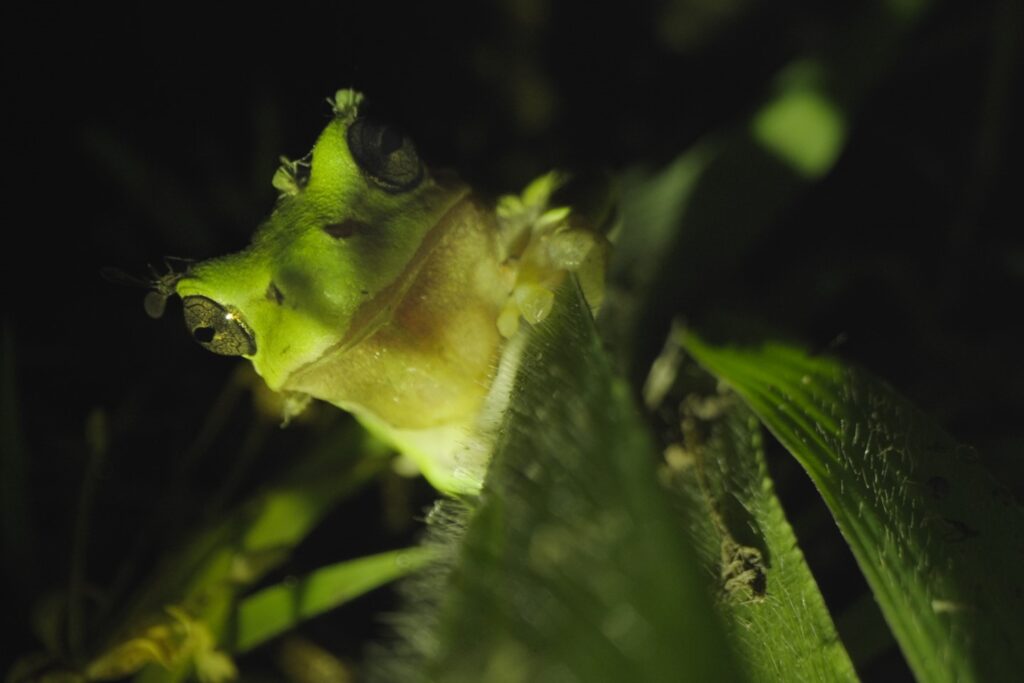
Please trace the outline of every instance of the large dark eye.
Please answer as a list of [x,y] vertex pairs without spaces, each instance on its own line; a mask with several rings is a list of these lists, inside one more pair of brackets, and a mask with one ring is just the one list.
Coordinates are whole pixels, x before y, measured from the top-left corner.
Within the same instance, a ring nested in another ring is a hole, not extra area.
[[365,118],[360,118],[353,122],[348,129],[347,140],[350,152],[359,167],[388,192],[396,193],[408,191],[416,187],[423,179],[423,167],[413,144],[409,138],[390,126]]
[[183,300],[185,322],[193,338],[205,348],[215,353],[223,355],[253,355],[256,351],[255,337],[239,314],[228,309],[205,296],[187,296]]

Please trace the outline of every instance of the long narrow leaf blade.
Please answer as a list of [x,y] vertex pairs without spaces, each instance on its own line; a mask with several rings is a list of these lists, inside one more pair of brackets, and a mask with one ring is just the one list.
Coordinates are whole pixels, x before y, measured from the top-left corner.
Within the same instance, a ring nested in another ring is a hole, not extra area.
[[624,383],[615,377],[597,338],[588,311],[575,286],[561,288],[552,317],[531,331],[479,508],[471,520],[452,577],[440,629],[440,646],[424,678],[433,681],[609,681],[737,680],[735,665],[695,556],[655,476],[657,454]]
[[916,676],[923,681],[1016,681],[1024,669],[1024,655],[1018,644],[1024,640],[1024,596],[1018,576],[1024,563],[1024,511],[1010,493],[985,470],[971,450],[959,446],[886,385],[866,374],[824,357],[809,355],[788,345],[770,343],[744,348],[711,345],[692,333],[687,335],[683,345],[702,365],[735,389],[812,477],[853,552]]
[[382,553],[339,563],[319,569],[307,576],[263,589],[245,598],[237,605],[233,626],[234,631],[230,650],[236,652],[245,652],[276,636],[294,628],[304,621],[339,606],[372,590],[404,576],[424,566],[432,557],[431,549],[420,547]]
[[739,661],[751,681],[857,681],[851,660],[838,637],[835,626],[776,495],[764,458],[760,422],[733,392],[710,388],[706,392],[686,381],[685,397],[678,409],[666,412],[680,416],[682,444],[669,446],[663,477],[676,494],[709,575],[718,576],[717,601]]

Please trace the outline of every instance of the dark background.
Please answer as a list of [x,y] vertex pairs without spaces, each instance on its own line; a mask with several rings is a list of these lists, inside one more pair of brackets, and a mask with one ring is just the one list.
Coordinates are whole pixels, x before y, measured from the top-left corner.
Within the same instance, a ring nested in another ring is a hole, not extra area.
[[[100,588],[110,582],[129,547],[144,561],[157,502],[236,364],[205,352],[188,339],[173,301],[163,320],[148,320],[142,309],[143,291],[110,285],[98,275],[108,265],[142,276],[167,255],[204,258],[240,248],[275,200],[270,181],[279,154],[304,155],[330,113],[324,100],[340,87],[358,87],[388,119],[409,131],[428,163],[453,167],[485,194],[515,190],[548,168],[658,166],[703,137],[742,121],[770,91],[771,76],[792,59],[825,51],[860,18],[864,3],[662,1],[602,6],[535,0],[465,4],[317,3],[228,11],[159,3],[119,10],[4,7],[5,152],[4,353],[15,369],[15,408],[4,408],[28,456],[30,526],[20,566],[10,569],[5,614],[20,637],[5,642],[12,654],[34,648],[27,611],[42,592],[65,583],[75,505],[87,458],[86,421],[97,410],[107,417],[109,447],[101,477],[89,556],[90,577]],[[1010,183],[1021,150],[1020,5],[1012,0],[935,4],[904,39],[853,115],[848,146],[834,169],[785,210],[735,267],[681,312],[693,319],[723,309],[766,321],[821,349],[840,338],[836,351],[889,380],[963,441],[974,444],[1020,494],[1024,366],[1021,362],[1024,261],[1019,184]],[[386,496],[374,487],[348,504],[299,553],[311,566],[407,543],[415,528],[379,521]],[[840,610],[862,589],[855,567],[829,524],[796,525],[831,605]],[[311,625],[314,636],[349,657],[359,657],[362,639],[381,630],[372,615],[394,603],[380,592]],[[227,466],[217,458],[258,416],[247,403],[232,410],[224,429],[189,475],[189,497],[174,509],[200,508]],[[309,431],[302,426],[287,431],[267,430],[250,478],[267,477]],[[815,502],[812,487],[781,458],[772,459],[786,502],[798,517]],[[678,303],[671,292],[661,292],[650,328],[637,333],[655,346]],[[431,495],[422,486],[409,493],[409,508],[418,511]],[[903,672],[893,653],[876,670]]]

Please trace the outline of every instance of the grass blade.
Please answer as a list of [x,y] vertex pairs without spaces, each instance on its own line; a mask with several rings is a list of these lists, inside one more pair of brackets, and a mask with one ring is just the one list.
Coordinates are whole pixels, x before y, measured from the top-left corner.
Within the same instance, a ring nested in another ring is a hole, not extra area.
[[440,645],[424,677],[432,681],[600,681],[737,680],[733,659],[695,557],[655,476],[657,454],[624,383],[613,375],[577,287],[562,287],[551,318],[530,333],[480,505],[469,524],[451,580],[439,631]]
[[237,606],[232,627],[229,649],[235,652],[245,652],[278,635],[298,626],[301,622],[339,606],[374,589],[415,571],[430,561],[432,554],[429,548],[420,547],[393,551],[342,562],[319,569],[305,577],[263,589],[241,600]]
[[196,531],[176,552],[170,552],[123,610],[112,618],[113,633],[98,643],[98,652],[85,668],[88,675],[98,679],[122,677],[142,669],[134,679],[140,683],[169,683],[186,679],[194,669],[211,680],[226,676],[232,662],[219,649],[240,593],[287,559],[291,551],[335,505],[381,470],[387,461],[379,445],[365,439],[362,431],[343,424],[301,457],[285,476],[264,488],[208,526]]
[[685,399],[666,402],[659,413],[675,421],[683,442],[669,446],[662,478],[676,495],[709,576],[717,577],[716,601],[740,663],[751,681],[856,681],[857,676],[777,497],[763,456],[761,423],[732,391],[717,389],[714,380],[691,364],[681,375],[677,393]]
[[922,681],[979,681],[1016,680],[1024,666],[1024,658],[1017,644],[1024,638],[1024,597],[1017,577],[1024,560],[1024,512],[1010,493],[985,470],[971,450],[959,446],[884,383],[829,358],[809,355],[793,347],[776,343],[745,347],[714,346],[691,333],[684,340],[685,347],[704,367],[734,388],[811,476],[844,535],[914,673]]

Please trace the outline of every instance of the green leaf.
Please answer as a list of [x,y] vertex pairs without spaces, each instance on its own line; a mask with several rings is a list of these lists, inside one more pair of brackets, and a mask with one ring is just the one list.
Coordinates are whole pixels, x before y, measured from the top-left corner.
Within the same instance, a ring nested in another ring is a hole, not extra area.
[[335,505],[361,486],[379,471],[386,462],[376,442],[364,438],[362,431],[345,424],[328,435],[308,452],[297,458],[296,463],[286,474],[189,538],[185,546],[168,555],[133,607],[136,611],[149,612],[160,609],[169,602],[187,602],[210,591],[249,586],[286,559],[291,551]]
[[863,372],[783,344],[769,343],[746,347],[715,346],[690,333],[684,340],[685,347],[702,365],[737,391],[811,476],[847,540],[916,676],[923,681],[987,681],[1019,679],[1024,663],[1019,643],[1024,639],[1024,594],[1017,576],[1024,563],[1024,512],[1008,491],[987,472],[970,449],[959,446],[886,385]]
[[318,569],[307,576],[263,589],[241,600],[237,606],[233,626],[230,649],[235,652],[244,652],[299,625],[302,621],[318,615],[421,568],[434,556],[430,548],[420,547],[382,553],[339,563]]
[[[152,662],[135,677],[139,683],[168,683],[185,679],[192,669],[220,656],[214,646],[223,640],[224,628],[229,624],[239,594],[288,558],[291,551],[334,506],[373,477],[387,463],[379,444],[364,437],[364,433],[347,423],[325,435],[312,449],[296,458],[296,463],[278,480],[268,485],[226,514],[189,536],[184,544],[169,554],[113,622],[119,625],[117,634],[103,643],[93,662],[114,662],[121,666],[136,652],[127,646],[138,641],[150,652],[149,641],[164,643],[163,635],[177,622],[189,624],[183,631],[209,633],[202,643],[196,643],[194,638],[170,639],[164,657],[136,660],[135,667]],[[156,623],[159,639],[150,634]]]
[[654,474],[658,456],[625,384],[613,374],[576,285],[561,287],[551,318],[530,331],[479,507],[469,525],[451,576],[437,635],[439,644],[423,677],[432,681],[602,681],[737,680],[733,659],[695,556]]
[[716,388],[708,375],[691,366],[692,373],[680,374],[679,395],[685,396],[681,403],[667,402],[667,413],[677,420],[683,443],[668,447],[663,479],[678,497],[683,518],[687,520],[708,575],[717,577],[717,601],[739,661],[751,681],[857,681],[850,659],[838,637],[834,624],[777,497],[763,455],[761,424],[734,392]]

